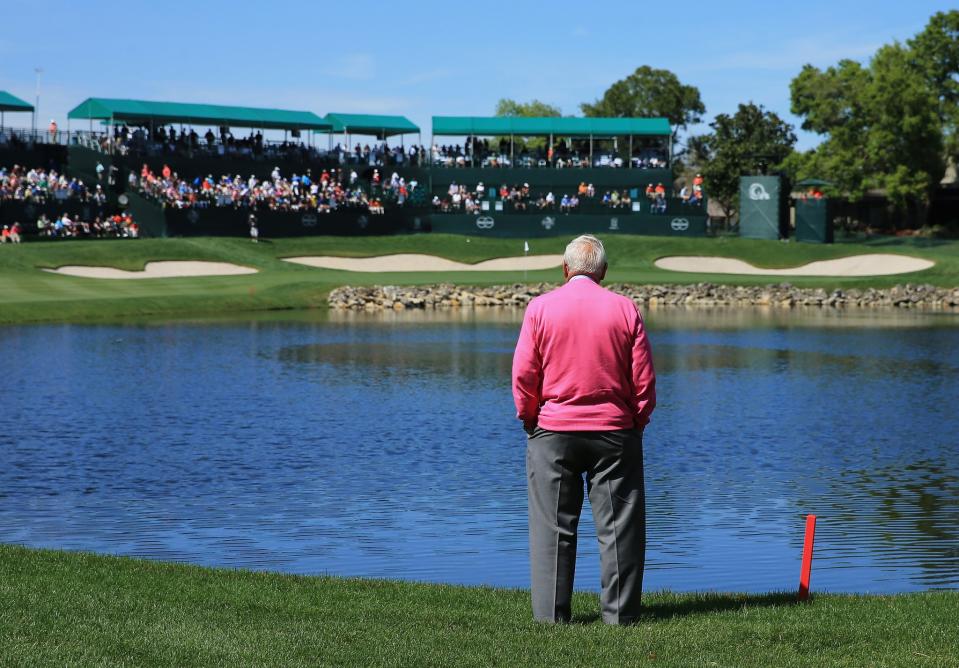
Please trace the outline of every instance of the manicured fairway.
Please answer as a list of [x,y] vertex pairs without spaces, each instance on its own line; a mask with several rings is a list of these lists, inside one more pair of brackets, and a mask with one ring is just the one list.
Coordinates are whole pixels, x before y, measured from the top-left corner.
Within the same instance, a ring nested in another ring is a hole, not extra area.
[[815,596],[809,604],[795,604],[791,594],[653,594],[646,596],[647,616],[629,628],[607,627],[598,620],[598,597],[582,592],[574,599],[574,622],[567,626],[545,626],[531,622],[528,592],[380,581],[307,577],[212,569],[92,555],[31,550],[0,544],[0,665],[150,665],[509,666],[945,666],[959,665],[959,592],[934,592],[894,596]]
[[[307,255],[371,256],[398,253],[424,253],[471,263],[492,258],[523,255],[523,242],[511,239],[481,239],[453,235],[425,234],[387,237],[317,237],[275,240],[256,244],[240,238],[200,238],[40,242],[0,246],[0,323],[51,321],[86,321],[157,315],[164,316],[209,314],[272,309],[323,308],[330,288],[345,284],[418,284],[444,282],[479,284],[551,281],[559,279],[557,270],[521,272],[416,272],[373,274],[320,269],[283,262],[278,258]],[[669,255],[711,255],[738,258],[763,267],[791,267],[811,261],[871,252],[902,253],[936,261],[936,266],[926,271],[896,276],[868,278],[789,278],[794,285],[812,287],[886,287],[907,282],[959,286],[959,242],[884,239],[827,246],[734,239],[680,239],[659,237],[611,236],[605,240],[610,258],[609,282],[762,284],[783,282],[777,277],[673,273],[653,266],[655,259]],[[233,263],[258,269],[258,273],[242,276],[158,279],[130,281],[67,277],[39,270],[66,265],[94,265],[139,271],[150,260],[207,260]],[[567,238],[532,240],[531,254],[562,253]]]

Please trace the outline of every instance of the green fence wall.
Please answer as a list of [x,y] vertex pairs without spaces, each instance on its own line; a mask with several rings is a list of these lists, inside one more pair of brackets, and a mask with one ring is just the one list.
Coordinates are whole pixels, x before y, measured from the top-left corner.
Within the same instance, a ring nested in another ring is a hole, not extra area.
[[797,241],[816,243],[833,243],[833,229],[829,201],[825,199],[809,199],[807,200],[797,200],[796,205],[796,228],[795,233]]
[[740,180],[740,210],[739,229],[741,237],[757,239],[778,239],[788,237],[788,209],[784,200],[785,191],[780,176],[742,176]]
[[[256,211],[259,233],[261,238],[271,238],[322,235],[351,236],[396,234],[428,230],[428,222],[425,217],[407,209],[400,213],[389,212],[381,215],[373,215],[363,209],[329,213],[305,212],[290,212],[263,210]],[[211,208],[163,209],[167,236],[246,236],[249,231],[249,209]]]
[[611,213],[607,215],[561,214],[521,214],[499,215],[436,214],[430,217],[430,225],[433,232],[496,237],[531,238],[556,236],[573,237],[580,234],[591,233],[599,235],[620,234],[697,237],[705,236],[707,229],[705,215],[693,216],[677,216],[636,213]]

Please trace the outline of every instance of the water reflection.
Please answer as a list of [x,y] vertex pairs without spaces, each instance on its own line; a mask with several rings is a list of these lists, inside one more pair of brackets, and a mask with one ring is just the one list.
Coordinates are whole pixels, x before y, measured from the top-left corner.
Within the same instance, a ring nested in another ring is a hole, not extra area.
[[[514,586],[527,586],[524,439],[513,418],[507,382],[521,310],[493,309],[482,311],[284,314],[282,318],[104,326],[13,327],[2,332],[19,357],[0,360],[0,392],[9,418],[0,436],[0,540],[233,566]],[[802,313],[670,310],[647,315],[660,379],[660,405],[646,436],[649,517],[649,588],[767,590],[795,586],[804,512],[820,515],[814,587],[837,590],[894,591],[959,585],[959,419],[950,402],[959,389],[959,330],[955,318],[902,314]],[[596,588],[599,568],[587,516],[578,584]]]

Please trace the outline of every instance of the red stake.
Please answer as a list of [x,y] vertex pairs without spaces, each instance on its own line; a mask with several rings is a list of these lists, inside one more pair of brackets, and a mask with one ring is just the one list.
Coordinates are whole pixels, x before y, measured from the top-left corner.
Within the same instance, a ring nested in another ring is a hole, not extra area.
[[798,600],[805,601],[809,599],[809,592],[812,562],[816,520],[816,515],[807,515],[806,519],[804,544],[799,588],[798,593]]

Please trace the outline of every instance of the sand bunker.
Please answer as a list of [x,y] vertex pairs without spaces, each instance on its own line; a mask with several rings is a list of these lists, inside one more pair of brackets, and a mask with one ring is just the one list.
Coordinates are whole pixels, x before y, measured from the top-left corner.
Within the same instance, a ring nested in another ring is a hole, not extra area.
[[284,258],[285,261],[314,267],[359,272],[381,272],[500,271],[540,270],[561,267],[563,262],[563,255],[536,255],[525,257],[513,257],[492,259],[474,264],[462,263],[435,256],[420,254],[396,254],[383,256],[362,258],[353,258],[329,256],[312,256]]
[[928,260],[896,254],[868,254],[813,262],[801,266],[784,269],[768,269],[758,268],[742,260],[716,257],[680,256],[663,257],[655,261],[655,267],[672,271],[702,273],[734,274],[780,276],[820,276],[851,277],[891,275],[921,271],[932,267],[935,263]]
[[138,279],[184,277],[239,275],[257,273],[257,269],[224,262],[190,261],[159,261],[147,263],[143,271],[129,271],[106,267],[84,266],[63,266],[56,269],[43,269],[48,272],[79,277],[109,279]]

